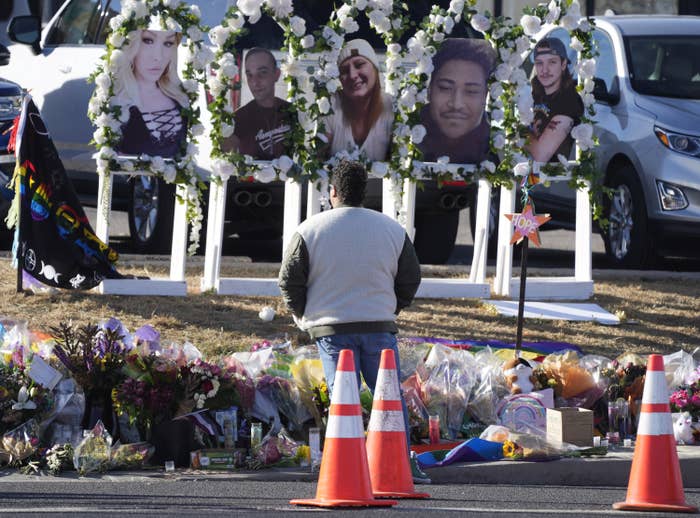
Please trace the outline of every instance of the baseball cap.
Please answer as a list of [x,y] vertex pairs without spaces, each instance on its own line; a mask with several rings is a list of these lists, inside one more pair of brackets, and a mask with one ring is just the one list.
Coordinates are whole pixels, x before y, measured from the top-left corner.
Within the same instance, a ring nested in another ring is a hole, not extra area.
[[562,59],[568,60],[568,56],[567,51],[562,41],[556,38],[544,38],[537,43],[533,55],[534,59],[541,55],[550,54],[559,56]]
[[369,60],[375,67],[378,71],[380,69],[376,53],[369,43],[363,39],[356,39],[346,42],[341,50],[338,57],[337,64],[339,65],[347,59],[356,56],[361,56]]

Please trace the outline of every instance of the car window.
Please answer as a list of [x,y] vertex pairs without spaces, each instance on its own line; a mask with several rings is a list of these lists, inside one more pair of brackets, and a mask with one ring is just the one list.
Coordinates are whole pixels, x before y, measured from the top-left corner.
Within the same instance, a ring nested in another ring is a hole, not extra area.
[[91,44],[96,43],[95,38],[99,24],[104,2],[103,0],[72,0],[62,12],[53,29],[48,36],[46,43],[49,45],[68,45]]
[[676,98],[700,99],[700,35],[684,36],[652,35],[626,37],[626,43],[632,88],[642,94]]
[[609,92],[613,89],[614,80],[617,75],[616,61],[612,42],[607,33],[600,29],[596,29],[593,33],[594,40],[599,54],[596,60],[596,77],[603,80]]

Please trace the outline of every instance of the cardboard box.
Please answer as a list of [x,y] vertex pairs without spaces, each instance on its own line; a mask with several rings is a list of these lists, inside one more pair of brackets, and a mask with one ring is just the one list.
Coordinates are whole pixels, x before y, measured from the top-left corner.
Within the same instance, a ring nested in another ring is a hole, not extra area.
[[570,443],[575,445],[593,447],[593,413],[591,410],[574,407],[562,407],[560,408],[547,408],[547,439],[555,442],[560,441]]

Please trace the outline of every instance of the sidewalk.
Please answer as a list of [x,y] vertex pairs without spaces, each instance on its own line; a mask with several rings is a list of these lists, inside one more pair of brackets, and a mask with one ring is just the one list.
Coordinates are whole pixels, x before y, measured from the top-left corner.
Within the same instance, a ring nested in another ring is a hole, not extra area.
[[[611,450],[606,456],[587,458],[569,458],[545,462],[505,461],[460,463],[426,470],[433,484],[502,484],[584,486],[627,487],[633,453],[632,449]],[[135,471],[114,471],[103,474],[93,474],[80,479],[75,472],[66,472],[59,477],[23,475],[15,471],[0,471],[0,482],[39,481],[45,482],[52,480],[63,482],[70,480],[81,481],[97,480],[119,482],[139,482],[153,479],[186,481],[191,480],[211,480],[234,479],[270,482],[316,481],[318,475],[307,468],[272,468],[255,471],[212,471],[183,469],[168,473],[156,468],[151,470]],[[685,488],[700,488],[700,446],[677,446],[681,471]]]

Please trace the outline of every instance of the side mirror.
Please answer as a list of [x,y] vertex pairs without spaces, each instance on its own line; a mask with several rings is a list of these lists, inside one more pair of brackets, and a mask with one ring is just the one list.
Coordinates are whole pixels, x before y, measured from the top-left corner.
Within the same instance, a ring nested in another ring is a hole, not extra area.
[[0,45],[0,66],[8,65],[10,61],[10,52],[8,48],[1,44]]
[[41,22],[38,16],[17,16],[12,19],[8,28],[8,34],[11,40],[23,44],[30,45],[35,55],[41,52],[40,42],[41,34]]
[[593,94],[595,99],[599,101],[605,102],[611,105],[614,105],[618,103],[620,99],[618,83],[617,77],[614,78],[609,90],[604,80],[595,76],[594,81],[594,85]]

